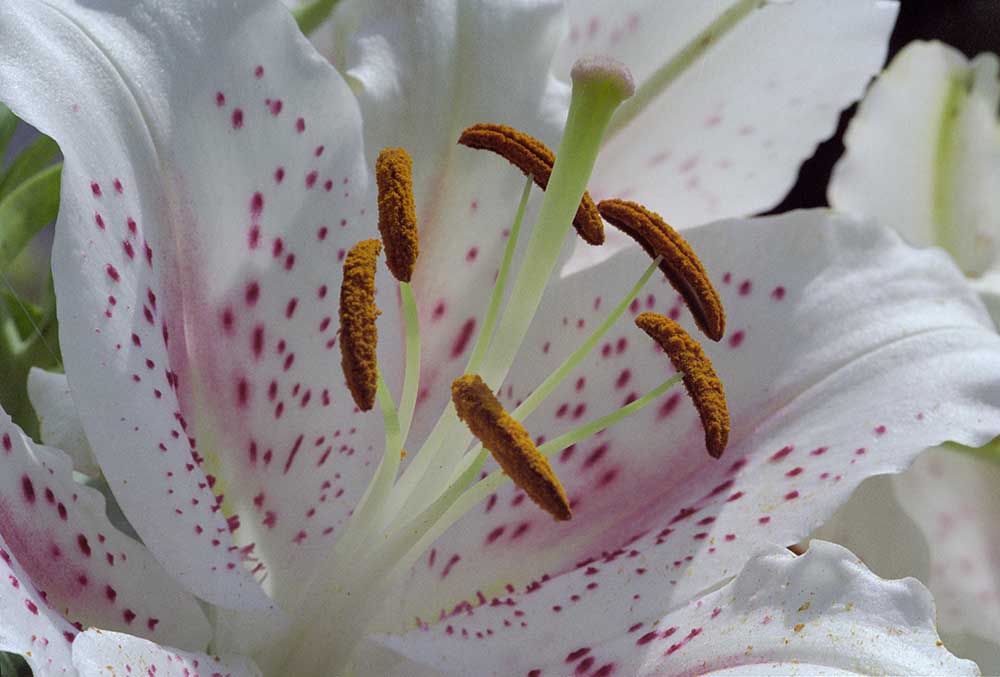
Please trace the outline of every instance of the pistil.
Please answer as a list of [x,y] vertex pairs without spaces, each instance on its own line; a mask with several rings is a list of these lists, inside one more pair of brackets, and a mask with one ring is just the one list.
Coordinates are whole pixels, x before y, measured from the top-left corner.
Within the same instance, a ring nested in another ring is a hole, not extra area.
[[489,357],[483,371],[484,379],[491,387],[498,387],[505,377],[522,342],[536,311],[588,182],[607,126],[616,108],[634,92],[634,84],[627,68],[619,62],[603,57],[580,59],[572,69],[573,89],[567,121],[542,205],[509,301],[494,338]]

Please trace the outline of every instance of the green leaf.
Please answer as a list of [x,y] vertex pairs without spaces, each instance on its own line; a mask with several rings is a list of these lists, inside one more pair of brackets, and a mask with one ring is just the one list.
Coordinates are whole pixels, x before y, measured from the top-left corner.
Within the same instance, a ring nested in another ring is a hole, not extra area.
[[30,337],[36,333],[36,327],[40,327],[46,320],[43,309],[20,298],[11,289],[2,289],[0,293],[0,297],[6,305],[8,315],[13,319],[18,335],[24,340]]
[[300,5],[292,10],[293,15],[303,33],[308,36],[328,18],[334,8],[338,4],[339,0],[311,0]]
[[20,655],[4,652],[0,652],[0,677],[29,677],[33,674],[31,669]]
[[61,165],[56,165],[41,171],[23,182],[9,194],[0,199],[0,271],[5,271],[30,240],[43,228],[54,220],[58,214]]
[[0,102],[0,165],[2,165],[3,158],[10,140],[19,122],[16,116],[4,105]]
[[58,144],[47,136],[40,136],[27,147],[12,163],[0,182],[0,201],[24,182],[35,175],[48,166],[59,153]]

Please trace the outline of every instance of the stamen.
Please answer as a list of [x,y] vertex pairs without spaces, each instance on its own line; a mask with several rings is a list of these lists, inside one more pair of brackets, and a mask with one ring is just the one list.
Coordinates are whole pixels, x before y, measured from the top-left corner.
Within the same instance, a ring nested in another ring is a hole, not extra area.
[[419,250],[416,212],[413,194],[412,171],[412,159],[404,148],[386,148],[381,151],[376,161],[376,178],[378,189],[378,226],[386,251],[387,264],[394,277],[401,282],[410,282]]
[[[553,152],[541,141],[512,127],[505,125],[485,123],[478,123],[464,130],[459,138],[458,143],[471,148],[489,150],[501,156],[528,176],[543,190],[547,188],[555,158]],[[578,233],[589,245],[603,245],[605,238],[602,220],[590,195],[585,190],[573,221]]]
[[363,411],[368,411],[374,406],[377,386],[377,334],[376,319],[380,313],[375,303],[375,277],[377,258],[381,250],[381,243],[376,239],[360,241],[347,254],[344,265],[344,277],[341,289],[339,314],[342,367],[348,387],[357,406]]
[[[463,463],[464,467],[442,496],[416,516],[392,530],[388,538],[391,544],[387,550],[397,562],[395,571],[407,571],[417,557],[422,553],[463,515],[503,485],[509,479],[502,471],[494,471],[470,487],[485,458],[485,452],[474,450],[467,458],[474,459],[469,463]],[[538,451],[545,457],[590,437],[645,408],[682,379],[682,375],[675,375],[638,399],[617,410],[566,433],[538,447]]]
[[452,383],[452,399],[459,417],[482,442],[484,447],[489,450],[506,473],[537,504],[559,520],[568,520],[571,516],[568,498],[546,459],[534,445],[524,427],[507,413],[486,384],[478,375],[463,375]]
[[572,70],[573,88],[566,124],[544,198],[515,282],[482,371],[487,382],[498,387],[510,368],[540,303],[544,290],[562,250],[566,235],[591,175],[607,125],[615,109],[631,92],[632,78],[625,66],[608,59],[585,58],[577,61]]
[[598,206],[599,212],[607,221],[640,244],[651,257],[662,257],[660,268],[672,285],[683,298],[698,326],[713,341],[719,341],[725,333],[725,314],[720,297],[714,288],[702,264],[689,244],[657,214],[637,203],[617,199],[603,200]]
[[636,317],[635,323],[661,346],[677,370],[683,374],[683,381],[689,395],[699,413],[705,433],[705,441],[708,452],[714,458],[720,458],[726,446],[731,425],[723,387],[710,360],[704,353],[699,343],[694,339],[678,324],[669,318],[655,313],[647,312]]

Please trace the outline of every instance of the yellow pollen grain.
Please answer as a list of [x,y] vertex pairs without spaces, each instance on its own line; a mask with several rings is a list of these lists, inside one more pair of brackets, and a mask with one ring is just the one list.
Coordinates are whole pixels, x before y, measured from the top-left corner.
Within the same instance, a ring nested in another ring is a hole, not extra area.
[[381,243],[376,239],[360,241],[347,253],[344,264],[344,276],[341,288],[339,315],[340,327],[341,364],[348,387],[357,406],[363,411],[368,411],[374,406],[377,386],[377,334],[376,319],[380,313],[375,303],[375,276],[377,259],[381,251]]
[[661,346],[677,370],[683,374],[684,385],[700,416],[705,434],[706,447],[712,458],[720,458],[727,444],[730,427],[730,420],[724,390],[711,362],[697,341],[690,336],[681,326],[669,318],[655,313],[641,313],[634,322]]
[[[531,176],[538,187],[546,190],[556,156],[543,142],[510,126],[497,124],[479,123],[464,130],[457,143],[476,149],[489,150],[503,157],[525,174]],[[588,192],[584,192],[573,223],[578,233],[585,242],[592,245],[600,245],[604,243],[605,238],[602,220],[593,201]]]
[[376,179],[378,190],[378,226],[386,251],[387,264],[395,279],[404,282],[410,282],[419,251],[419,245],[416,212],[413,194],[412,159],[404,148],[386,148],[381,151],[376,161]]
[[687,242],[657,214],[634,202],[616,199],[599,202],[598,211],[607,221],[640,244],[651,257],[662,257],[660,268],[677,292],[681,295],[692,314],[699,329],[714,341],[720,340],[725,332],[725,314],[720,297],[711,282],[700,260]]
[[538,505],[559,520],[567,520],[572,517],[569,502],[564,490],[547,460],[537,449],[524,427],[508,414],[481,377],[473,374],[460,376],[452,383],[452,399],[459,417],[490,452],[507,475]]

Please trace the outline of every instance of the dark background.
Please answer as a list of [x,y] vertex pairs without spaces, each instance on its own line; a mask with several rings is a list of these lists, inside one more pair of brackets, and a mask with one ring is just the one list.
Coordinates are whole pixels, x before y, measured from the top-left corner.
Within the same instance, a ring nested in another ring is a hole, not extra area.
[[[940,40],[960,50],[970,57],[986,51],[1000,54],[1000,0],[900,0],[899,16],[890,41],[889,60],[908,43],[914,40]],[[798,208],[827,206],[826,189],[833,166],[843,151],[842,137],[850,118],[857,108],[853,106],[842,114],[837,133],[834,137],[820,145],[813,157],[806,161],[801,168],[797,182],[788,196],[771,211],[776,213]]]

